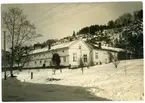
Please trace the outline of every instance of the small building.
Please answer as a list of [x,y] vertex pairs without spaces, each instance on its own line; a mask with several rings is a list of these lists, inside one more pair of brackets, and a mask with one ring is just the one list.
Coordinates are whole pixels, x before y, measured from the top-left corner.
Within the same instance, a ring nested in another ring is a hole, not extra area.
[[111,62],[115,59],[119,60],[123,60],[127,58],[126,55],[126,51],[124,49],[111,47],[103,46],[100,45],[102,44],[98,45],[94,45],[92,46],[91,44],[92,48],[92,58],[93,64],[97,65],[100,64],[104,64],[105,63],[106,64]]
[[86,66],[94,64],[110,63],[112,61],[111,59],[111,55],[116,55],[118,59],[119,54],[124,53],[125,53],[125,50],[117,48],[116,49],[114,48],[104,47],[100,45],[99,46],[91,45],[81,40],[75,40],[77,41],[73,41],[56,45],[52,46],[48,45],[50,46],[46,48],[33,50],[34,51],[30,52],[30,61],[25,64],[25,68],[30,68],[43,67],[45,63],[45,67],[49,67],[52,66],[52,58],[54,53],[57,53],[60,57],[61,61],[60,64],[61,66],[65,66],[78,67],[79,66],[81,61],[83,62],[84,66]]

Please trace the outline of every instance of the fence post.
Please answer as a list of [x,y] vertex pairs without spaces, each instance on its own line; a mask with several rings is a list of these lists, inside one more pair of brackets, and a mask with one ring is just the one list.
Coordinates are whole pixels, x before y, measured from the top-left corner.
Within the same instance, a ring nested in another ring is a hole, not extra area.
[[33,79],[33,72],[31,72],[31,79]]

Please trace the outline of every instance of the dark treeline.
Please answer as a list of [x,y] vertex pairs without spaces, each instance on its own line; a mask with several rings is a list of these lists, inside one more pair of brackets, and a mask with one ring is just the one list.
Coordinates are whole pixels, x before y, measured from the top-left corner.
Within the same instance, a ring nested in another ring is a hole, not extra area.
[[52,45],[58,41],[57,39],[49,39],[41,43],[38,42],[33,45],[31,45],[31,48],[35,49],[42,48],[40,49],[47,47],[49,47],[47,46],[51,44]]

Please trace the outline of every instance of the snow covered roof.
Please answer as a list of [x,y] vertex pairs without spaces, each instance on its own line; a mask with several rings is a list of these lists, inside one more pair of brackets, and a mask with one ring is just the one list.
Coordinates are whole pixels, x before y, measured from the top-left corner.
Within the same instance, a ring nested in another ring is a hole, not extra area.
[[[80,40],[76,40],[74,41],[68,42],[59,44],[52,46],[51,45],[51,49],[49,51],[54,50],[61,49],[62,48],[66,48],[79,41]],[[105,46],[101,46],[102,51],[103,50],[107,50],[119,52],[125,52],[125,50],[120,48],[109,47]],[[48,49],[48,47],[40,49],[38,49],[31,51],[30,54],[34,54],[42,52],[44,52],[48,51]],[[101,49],[97,47],[99,46],[98,45],[94,45],[93,43],[93,47],[90,45],[88,45],[89,47],[93,49],[94,47],[98,49]]]
[[30,52],[30,54],[33,54],[43,52],[48,51],[48,48],[44,48],[40,49],[37,49]]
[[114,51],[119,52],[125,52],[125,50],[120,48],[109,47],[105,46],[101,46],[102,49]]
[[76,42],[77,41],[72,41],[70,42],[64,43],[57,45],[52,46],[51,49],[51,50],[63,48],[68,47],[72,44]]
[[110,47],[106,46],[101,46],[101,48],[98,48],[98,47],[97,43],[96,45],[93,45],[93,49],[94,48],[98,49],[107,50],[119,52],[125,52],[125,50],[121,48]]
[[[72,41],[70,42],[64,43],[52,46],[50,50],[49,51],[59,49],[68,47],[74,43],[78,41]],[[44,52],[48,51],[48,48],[48,47],[45,48],[33,50],[34,51],[30,52],[30,54],[41,53],[39,52]]]

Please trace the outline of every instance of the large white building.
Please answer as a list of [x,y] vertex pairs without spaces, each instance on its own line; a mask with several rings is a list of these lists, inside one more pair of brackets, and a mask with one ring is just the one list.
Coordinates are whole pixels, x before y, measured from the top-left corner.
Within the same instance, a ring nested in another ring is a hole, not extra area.
[[38,49],[31,52],[30,55],[30,61],[26,63],[25,67],[28,68],[43,67],[45,63],[45,67],[53,66],[52,65],[52,58],[54,53],[56,53],[60,56],[61,60],[60,66],[65,66],[78,67],[80,65],[80,61],[81,59],[84,65],[85,66],[89,65],[96,64],[108,63],[112,61],[110,53],[111,54],[118,56],[119,56],[120,53],[124,53],[124,51],[123,49],[107,47],[102,47],[92,46],[88,44],[81,40],[75,40],[77,41],[72,41],[67,43],[63,43],[58,45],[53,46],[49,48]]

